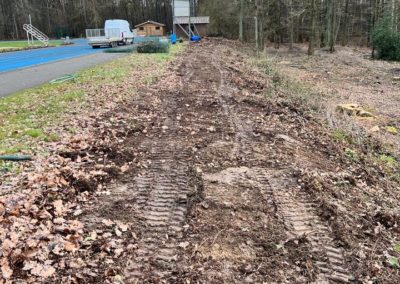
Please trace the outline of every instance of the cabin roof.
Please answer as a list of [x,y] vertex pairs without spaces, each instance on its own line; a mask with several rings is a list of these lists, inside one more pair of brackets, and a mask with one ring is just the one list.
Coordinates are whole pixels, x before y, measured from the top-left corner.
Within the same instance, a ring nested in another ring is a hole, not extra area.
[[164,24],[149,20],[145,22],[137,25],[135,26],[136,28],[139,27],[149,24],[151,24],[162,27],[166,25]]

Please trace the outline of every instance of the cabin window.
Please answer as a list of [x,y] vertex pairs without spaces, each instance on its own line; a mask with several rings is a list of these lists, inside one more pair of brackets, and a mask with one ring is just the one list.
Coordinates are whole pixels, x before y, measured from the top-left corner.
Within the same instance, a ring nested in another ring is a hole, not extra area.
[[144,27],[139,27],[139,30],[143,31],[144,29]]
[[160,27],[157,27],[154,29],[159,30],[160,30]]

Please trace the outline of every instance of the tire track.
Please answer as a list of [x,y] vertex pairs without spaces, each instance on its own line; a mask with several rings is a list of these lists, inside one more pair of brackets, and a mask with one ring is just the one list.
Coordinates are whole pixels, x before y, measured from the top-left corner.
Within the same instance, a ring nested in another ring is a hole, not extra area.
[[[289,238],[295,238],[306,237],[310,242],[316,254],[322,257],[313,263],[318,268],[318,272],[315,283],[348,282],[352,279],[346,268],[342,249],[335,246],[333,237],[327,224],[320,219],[313,209],[317,206],[310,201],[307,195],[297,189],[294,182],[290,183],[282,178],[284,173],[262,168],[251,168],[250,174],[248,174],[248,182],[257,187],[268,203],[273,203],[276,208],[278,215],[283,219],[287,232]],[[220,83],[217,87],[218,98],[224,112],[232,126],[236,129],[235,146],[232,151],[238,156],[243,156],[248,158],[252,156],[255,144],[251,139],[251,126],[243,123],[237,115],[234,106],[228,104],[229,99],[233,97],[234,89],[226,84],[227,71],[223,69],[224,63],[218,60],[215,53],[211,64],[220,72]]]
[[342,249],[336,247],[330,230],[327,224],[320,219],[314,210],[317,206],[311,202],[306,194],[298,189],[295,182],[287,178],[281,178],[286,174],[282,172],[273,172],[260,168],[255,168],[253,178],[261,192],[266,196],[273,199],[278,213],[282,218],[286,228],[289,239],[293,238],[296,239],[304,237],[309,240],[315,252],[319,255],[324,255],[318,260],[314,262],[319,271],[315,283],[329,283],[329,280],[347,283],[353,278],[347,271]]
[[214,67],[220,75],[220,80],[219,84],[215,87],[217,95],[219,102],[223,109],[224,113],[231,125],[236,131],[235,136],[234,147],[232,150],[232,155],[241,159],[248,158],[252,157],[252,144],[250,139],[251,127],[245,124],[234,114],[235,110],[228,103],[229,99],[233,98],[234,89],[228,86],[226,83],[227,72],[219,66],[224,63],[219,62],[215,54],[212,61],[213,68]]
[[175,264],[176,258],[176,250],[179,240],[182,236],[183,227],[187,212],[188,197],[191,192],[189,185],[189,168],[186,163],[190,158],[189,153],[172,151],[173,143],[167,145],[172,147],[165,148],[165,141],[162,143],[156,142],[152,145],[151,164],[144,174],[135,179],[135,185],[138,192],[137,203],[139,207],[139,217],[143,223],[143,234],[139,242],[135,257],[128,267],[126,275],[128,283],[144,283],[137,281],[144,280],[150,280],[156,278],[168,278],[173,271],[176,270]]
[[[140,147],[142,152],[148,152],[147,167],[141,174],[134,179],[138,217],[142,224],[142,232],[135,255],[129,262],[125,271],[126,283],[152,283],[167,279],[171,281],[176,277],[172,275],[177,271],[177,251],[179,243],[183,236],[183,229],[188,211],[189,196],[196,192],[190,185],[191,168],[190,164],[191,152],[182,148],[178,131],[179,123],[177,116],[176,96],[181,92],[167,93],[163,98],[165,99],[164,108],[167,114],[162,126],[158,130],[161,134],[158,138],[146,139]],[[180,90],[193,74],[192,72],[187,76],[181,79]],[[188,68],[192,69],[190,63]]]

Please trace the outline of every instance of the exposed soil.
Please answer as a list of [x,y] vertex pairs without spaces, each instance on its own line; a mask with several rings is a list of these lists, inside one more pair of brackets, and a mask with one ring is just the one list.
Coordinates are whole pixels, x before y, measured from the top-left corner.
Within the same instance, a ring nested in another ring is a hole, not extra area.
[[319,94],[319,99],[326,108],[328,121],[335,127],[345,128],[349,121],[342,123],[335,118],[335,109],[338,104],[349,103],[358,104],[366,110],[371,112],[375,117],[371,118],[352,119],[350,122],[362,127],[367,132],[392,148],[395,153],[400,154],[400,131],[393,133],[387,131],[388,126],[400,129],[400,71],[400,63],[371,59],[371,50],[366,48],[337,47],[337,51],[333,54],[320,49],[314,57],[307,56],[306,47],[298,46],[292,52],[284,47],[279,50],[271,48],[267,50],[268,57],[275,62],[283,74],[292,80],[307,84],[312,87],[313,91]]
[[304,283],[365,282],[392,283],[400,280],[398,271],[387,263],[389,255],[398,255],[393,248],[400,234],[397,227],[398,187],[380,181],[378,170],[366,163],[355,163],[346,159],[341,149],[334,144],[317,121],[294,107],[276,104],[262,97],[271,84],[270,80],[249,65],[247,59],[229,42],[213,40],[191,46],[169,71],[167,76],[150,89],[142,91],[129,106],[143,130],[128,138],[123,146],[135,147],[131,171],[110,190],[110,195],[101,197],[87,217],[87,222],[99,223],[103,218],[131,223],[134,237],[129,250],[117,269],[126,283]]
[[[76,240],[80,247],[71,254],[62,254],[52,257],[62,273],[46,279],[50,283],[400,283],[400,269],[389,260],[400,257],[394,246],[400,243],[399,216],[400,185],[385,178],[385,173],[368,159],[356,161],[347,158],[342,148],[334,143],[327,128],[319,121],[301,109],[287,103],[278,103],[266,98],[265,94],[272,85],[272,80],[249,64],[250,58],[240,52],[241,46],[229,41],[214,39],[190,45],[168,69],[165,76],[153,85],[145,87],[118,106],[118,119],[114,111],[97,118],[102,121],[110,121],[109,127],[94,129],[94,140],[87,153],[67,152],[61,154],[71,160],[90,158],[91,161],[110,161],[124,169],[123,173],[104,167],[110,178],[85,181],[71,178],[68,182],[81,192],[86,192],[78,218],[83,225],[84,240]],[[85,165],[92,169],[94,162]],[[19,279],[25,278],[21,270]],[[109,137],[118,137],[109,142]]]

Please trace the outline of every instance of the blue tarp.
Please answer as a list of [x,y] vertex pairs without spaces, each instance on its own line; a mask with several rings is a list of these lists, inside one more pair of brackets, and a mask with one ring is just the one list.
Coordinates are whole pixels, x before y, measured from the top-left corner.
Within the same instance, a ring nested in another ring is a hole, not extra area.
[[177,36],[174,34],[172,34],[170,38],[172,44],[176,44],[177,40]]
[[199,36],[192,36],[191,39],[191,41],[196,42],[197,42],[201,40],[201,37]]

